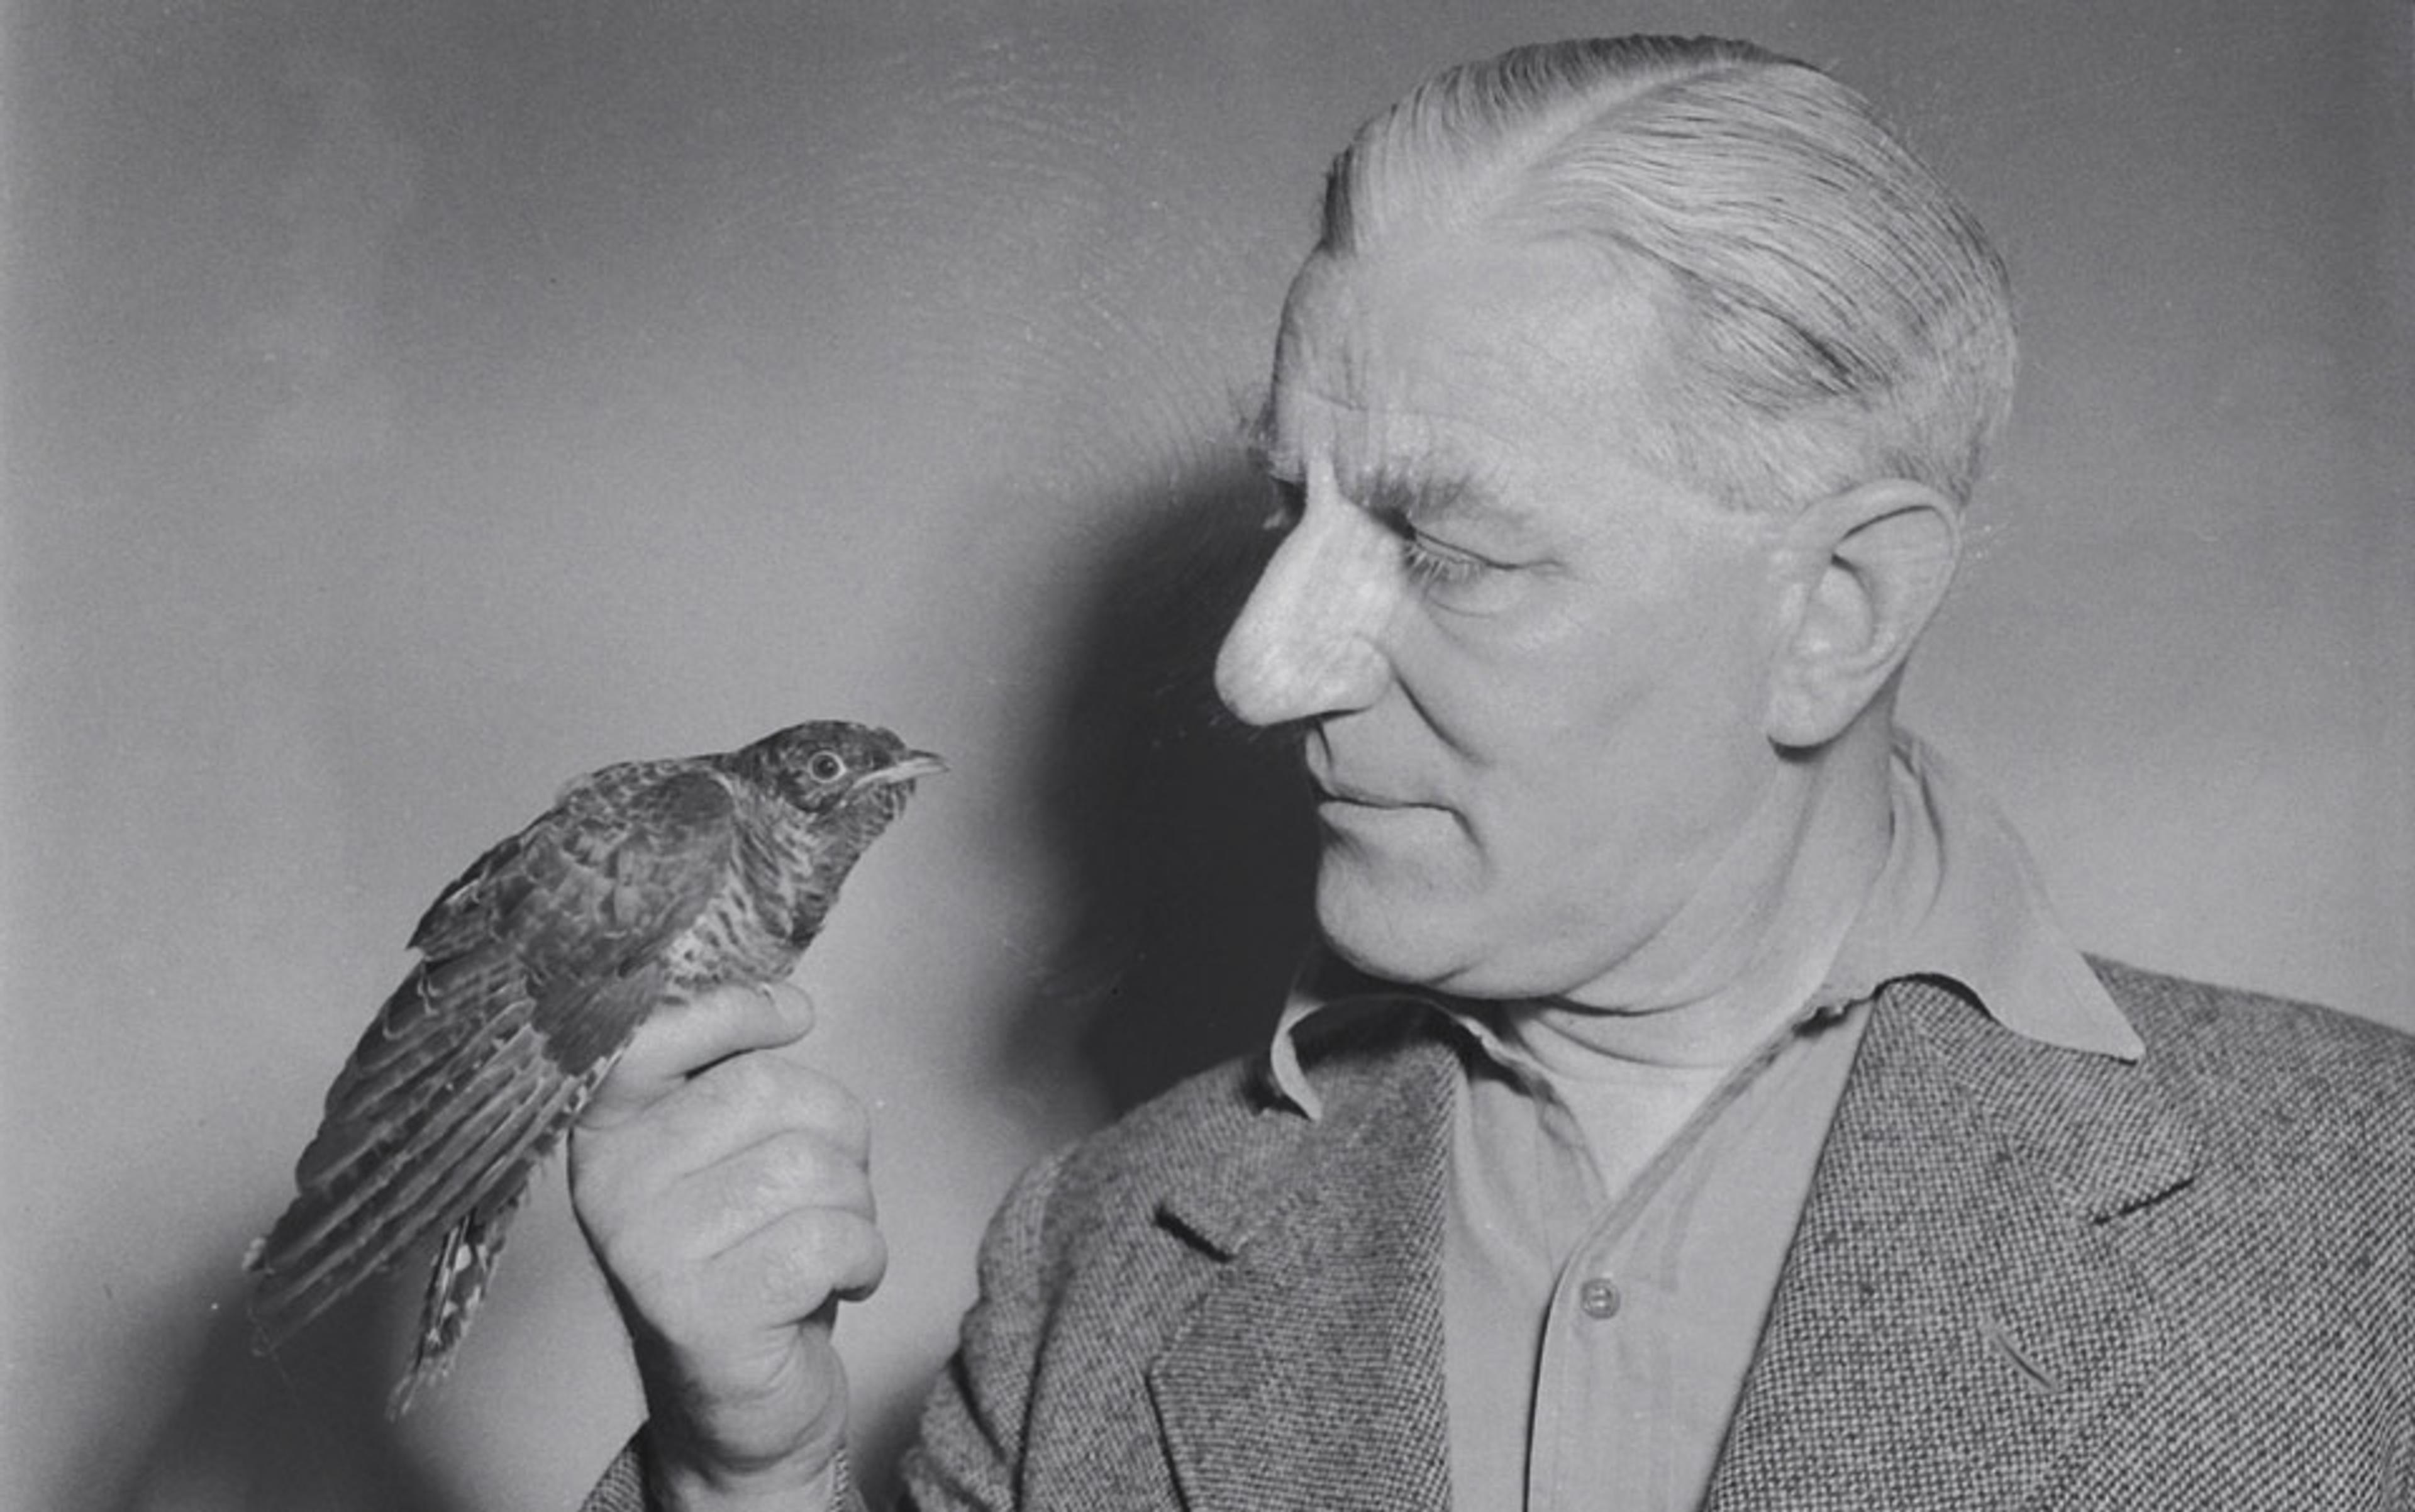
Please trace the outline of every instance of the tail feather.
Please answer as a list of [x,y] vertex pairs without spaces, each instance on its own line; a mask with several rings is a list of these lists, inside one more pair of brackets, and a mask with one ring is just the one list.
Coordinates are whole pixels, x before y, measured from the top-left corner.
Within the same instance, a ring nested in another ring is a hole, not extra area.
[[[491,1280],[511,1219],[527,1200],[529,1186],[524,1176],[511,1185],[483,1189],[440,1243],[423,1304],[420,1333],[410,1370],[389,1397],[388,1416],[397,1419],[409,1410],[419,1392],[444,1378]],[[514,1161],[525,1170],[548,1155],[619,1058],[617,1050],[583,1075],[558,1085],[530,1144],[515,1153]]]
[[409,1370],[388,1397],[387,1416],[398,1419],[409,1411],[419,1392],[439,1383],[451,1370],[458,1350],[490,1280],[511,1220],[527,1198],[526,1184],[496,1200],[476,1205],[446,1233],[439,1247],[422,1309],[421,1330]]

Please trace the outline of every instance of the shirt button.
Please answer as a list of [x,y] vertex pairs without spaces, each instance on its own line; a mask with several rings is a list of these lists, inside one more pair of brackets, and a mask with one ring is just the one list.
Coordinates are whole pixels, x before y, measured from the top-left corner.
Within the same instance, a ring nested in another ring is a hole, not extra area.
[[1579,1300],[1581,1309],[1587,1317],[1598,1320],[1609,1319],[1616,1314],[1621,1305],[1621,1294],[1611,1279],[1598,1277],[1585,1280],[1580,1288]]

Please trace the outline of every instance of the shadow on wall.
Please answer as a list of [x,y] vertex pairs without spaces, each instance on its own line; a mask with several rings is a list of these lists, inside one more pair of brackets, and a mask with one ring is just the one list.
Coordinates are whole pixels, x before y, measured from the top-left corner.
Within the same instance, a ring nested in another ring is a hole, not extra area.
[[[242,1283],[231,1278],[218,1298],[216,1319],[173,1392],[170,1414],[147,1444],[128,1445],[118,1429],[105,1429],[73,1461],[86,1476],[98,1466],[132,1465],[116,1483],[82,1484],[52,1505],[123,1512],[473,1512],[473,1503],[438,1467],[414,1454],[382,1414],[388,1390],[402,1366],[391,1308],[417,1305],[412,1295],[390,1302],[383,1287],[342,1303],[272,1359],[254,1355]],[[162,1318],[150,1332],[162,1340],[181,1334],[179,1321]]]
[[[1123,524],[1122,534],[1089,558],[1073,588],[1086,601],[1064,645],[1055,650],[1033,804],[1044,844],[1069,877],[1078,914],[1021,1000],[998,1016],[987,1061],[1001,1085],[1040,1094],[1070,1072],[1094,1085],[1118,1115],[1216,1062],[1262,1048],[1312,932],[1312,825],[1293,737],[1250,730],[1225,711],[1213,692],[1214,653],[1275,542],[1261,526],[1268,502],[1263,480],[1237,456],[1188,467],[1170,489],[1104,501],[1092,517]],[[860,1475],[874,1505],[888,1505],[925,1394],[916,1390],[885,1410],[862,1414],[856,1427]]]
[[[1009,1085],[1031,1086],[1063,1071],[1066,1044],[1120,1113],[1197,1070],[1262,1046],[1309,934],[1312,830],[1291,741],[1241,727],[1219,705],[1212,688],[1213,653],[1273,542],[1259,527],[1264,487],[1236,460],[1118,517],[1139,521],[1097,561],[1080,628],[1059,653],[1038,803],[1048,838],[1073,876],[1082,912],[1046,976],[1002,1024],[998,1070]],[[416,1306],[412,1287],[374,1287],[337,1307],[272,1360],[254,1356],[239,1279],[229,1276],[204,1343],[186,1364],[171,1414],[148,1444],[130,1446],[110,1430],[83,1447],[78,1465],[135,1467],[115,1483],[82,1483],[59,1505],[127,1512],[471,1512],[472,1502],[434,1463],[414,1455],[382,1410],[406,1353],[393,1309]],[[919,1416],[920,1395],[861,1427],[869,1487],[880,1497]],[[188,1313],[148,1330],[159,1340],[183,1338]]]
[[1012,1021],[1014,1044],[1061,1043],[1068,1029],[1116,1113],[1126,1111],[1192,1072],[1262,1046],[1312,932],[1312,829],[1293,736],[1242,726],[1213,693],[1214,653],[1270,551],[1265,484],[1237,457],[1196,472],[1168,498],[1122,515],[1139,523],[1100,561],[1091,612],[1062,664],[1068,669],[1049,727],[1057,732],[1042,808],[1059,853],[1072,868],[1082,912],[1049,980],[1031,995]]

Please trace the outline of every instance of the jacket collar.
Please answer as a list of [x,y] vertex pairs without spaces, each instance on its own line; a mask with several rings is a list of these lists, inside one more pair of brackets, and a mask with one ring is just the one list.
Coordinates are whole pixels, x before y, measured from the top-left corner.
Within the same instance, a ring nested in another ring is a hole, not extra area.
[[1194,1510],[1373,1506],[1442,1512],[1448,1499],[1442,1319],[1443,1198],[1448,1114],[1460,1069],[1449,1049],[1430,1036],[1392,1037],[1340,1054],[1328,1068],[1328,1115],[1314,1121],[1269,1101],[1231,1160],[1222,1152],[1191,1167],[1187,1183],[1162,1196],[1159,1221],[1222,1262],[1146,1376],[1184,1503]]
[[[1822,1161],[1714,1482],[1711,1507],[1857,1507],[1905,1503],[1922,1476],[1947,1476],[1977,1505],[2014,1505],[2037,1485],[2153,1335],[2128,1250],[2133,1223],[2193,1179],[2196,1142],[2140,1066],[2008,1033],[1952,984],[1905,979],[1883,990]],[[1448,1110],[1461,1068],[1440,1038],[1418,1020],[1347,1035],[1317,1058],[1324,1115],[1312,1120],[1270,1093],[1238,1148],[1194,1163],[1158,1205],[1160,1221],[1219,1263],[1147,1377],[1178,1484],[1194,1509],[1301,1505],[1444,1508],[1448,1496],[1440,1254]]]
[[2077,1444],[2157,1343],[2152,1295],[2138,1276],[2136,1249],[2156,1229],[2149,1212],[2194,1180],[2197,1139],[2141,1067],[2005,1033],[1950,984],[1908,981],[1883,993],[1833,1128],[1714,1479],[1708,1508],[1852,1508],[1927,1503],[1947,1484],[1960,1504],[2013,1507],[2045,1496],[2058,1467],[2077,1463]]

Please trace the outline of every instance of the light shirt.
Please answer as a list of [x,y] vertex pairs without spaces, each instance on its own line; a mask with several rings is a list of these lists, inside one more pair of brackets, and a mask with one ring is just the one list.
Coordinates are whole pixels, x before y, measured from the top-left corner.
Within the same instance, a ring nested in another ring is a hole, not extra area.
[[2078,1051],[2135,1060],[2143,1047],[2089,967],[2054,924],[2019,842],[1992,809],[1916,740],[1899,736],[1892,766],[1890,853],[1822,983],[1759,1048],[1734,1066],[1666,1066],[1599,1055],[1571,1064],[1566,1042],[1538,1057],[1531,1005],[1467,1003],[1371,981],[1328,960],[1311,965],[1288,1002],[1269,1055],[1275,1086],[1311,1118],[1321,1111],[1296,1038],[1304,1021],[1345,1003],[1441,1016],[1460,1038],[1466,1072],[1451,1113],[1444,1265],[1446,1381],[1453,1505],[1464,1512],[1676,1511],[1698,1505],[1707,1487],[1877,990],[1913,974],[1952,979],[2009,1031]]

